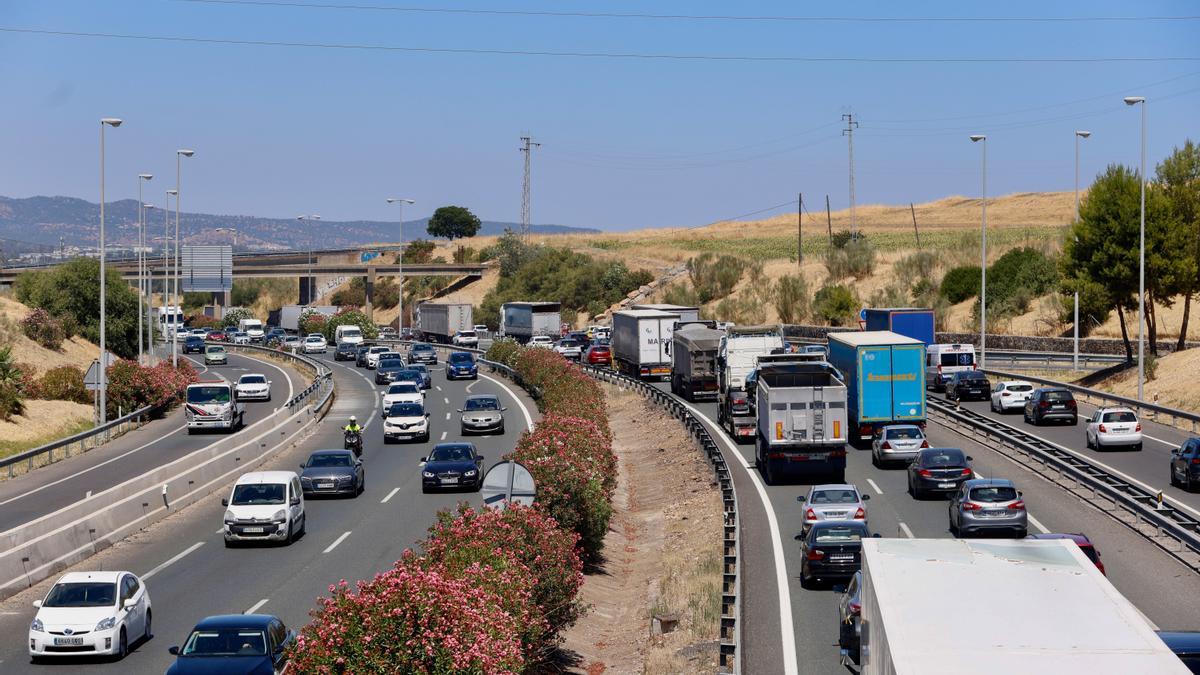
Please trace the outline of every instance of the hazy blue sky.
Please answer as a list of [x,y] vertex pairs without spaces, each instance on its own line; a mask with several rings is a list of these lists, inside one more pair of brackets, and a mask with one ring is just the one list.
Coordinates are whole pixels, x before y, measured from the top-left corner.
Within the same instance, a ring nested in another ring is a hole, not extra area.
[[[917,202],[954,194],[979,194],[979,149],[966,138],[972,132],[989,134],[989,193],[1072,189],[1074,129],[1091,129],[1082,164],[1085,181],[1109,162],[1137,163],[1139,114],[1121,104],[1121,95],[1141,94],[1149,99],[1151,164],[1189,136],[1200,136],[1200,20],[1138,21],[813,22],[541,16],[311,8],[165,0],[0,0],[0,28],[303,43],[532,51],[774,57],[866,57],[879,62],[743,61],[591,58],[253,46],[0,33],[0,194],[98,197],[98,118],[122,116],[127,124],[108,134],[108,199],[136,196],[136,173],[155,172],[149,199],[157,203],[174,181],[174,149],[191,146],[198,154],[184,163],[184,210],[273,216],[318,213],[327,219],[395,219],[387,195],[415,198],[405,215],[421,216],[448,202],[468,206],[486,220],[519,220],[522,164],[517,139],[526,131],[543,143],[534,156],[533,221],[611,229],[698,224],[775,206],[803,191],[815,206],[828,192],[835,209],[847,204],[847,152],[838,117],[851,110],[862,120],[855,137],[859,204]],[[555,2],[532,0],[358,0],[352,3],[324,0],[325,4],[525,10],[798,16],[921,17],[1200,16],[1196,2],[831,3],[574,0]],[[899,63],[900,58],[1067,58],[1188,57],[1192,61],[1120,63]]]

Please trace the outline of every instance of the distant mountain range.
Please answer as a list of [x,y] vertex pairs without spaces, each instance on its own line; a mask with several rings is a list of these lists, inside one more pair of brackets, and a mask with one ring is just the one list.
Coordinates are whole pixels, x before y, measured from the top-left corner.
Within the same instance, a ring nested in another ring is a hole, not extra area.
[[[183,212],[179,215],[181,235],[188,244],[233,244],[235,230],[237,250],[293,250],[334,248],[395,241],[399,224],[394,221],[299,221],[293,218],[272,218],[236,215],[217,215]],[[0,232],[5,254],[55,250],[62,244],[67,247],[96,247],[99,235],[99,204],[69,197],[47,197],[11,198],[0,196]],[[137,200],[121,200],[105,204],[106,240],[110,247],[133,246],[137,240]],[[531,225],[531,232],[544,234],[595,233],[599,230],[556,225]],[[428,218],[405,221],[403,236],[405,241],[428,237],[426,230]],[[479,235],[500,235],[507,228],[519,230],[519,223],[484,221]],[[160,209],[150,210],[148,237],[163,236],[164,214]],[[175,232],[172,213],[171,236]]]

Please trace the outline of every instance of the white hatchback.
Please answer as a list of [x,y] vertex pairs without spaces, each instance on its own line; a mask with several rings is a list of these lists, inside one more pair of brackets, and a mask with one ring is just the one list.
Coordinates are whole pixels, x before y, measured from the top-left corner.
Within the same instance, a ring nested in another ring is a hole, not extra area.
[[306,337],[303,343],[302,349],[304,353],[326,353],[328,344],[325,338],[321,335],[313,334]]
[[993,412],[1004,413],[1014,410],[1022,410],[1032,394],[1034,387],[1031,383],[1023,381],[1005,381],[997,384],[992,390],[990,398],[990,407]]
[[1127,408],[1101,408],[1096,411],[1087,422],[1085,430],[1087,448],[1098,450],[1115,447],[1128,447],[1138,451],[1142,450],[1142,427],[1134,411]]
[[553,349],[555,345],[554,341],[549,336],[541,335],[531,337],[528,343],[528,347],[535,347]]
[[127,655],[129,644],[150,638],[152,613],[149,594],[141,580],[129,571],[90,571],[68,573],[59,579],[44,598],[33,603],[38,611],[30,625],[28,637],[28,647],[31,660],[38,662],[53,657],[75,657],[87,655],[103,655],[121,658]]

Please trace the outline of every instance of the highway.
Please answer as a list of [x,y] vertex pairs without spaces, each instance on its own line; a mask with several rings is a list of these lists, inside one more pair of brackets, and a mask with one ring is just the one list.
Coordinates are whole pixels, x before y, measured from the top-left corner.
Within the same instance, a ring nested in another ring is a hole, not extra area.
[[[467,393],[497,393],[508,408],[504,435],[471,437],[490,466],[514,446],[517,438],[537,416],[536,406],[519,388],[481,375],[478,381],[446,381],[440,365],[433,369],[433,387],[426,394],[432,425],[431,442],[383,445],[378,390],[369,378],[370,371],[356,369],[350,362],[333,362],[332,353],[323,358],[334,371],[336,401],[316,432],[294,448],[279,453],[261,469],[294,469],[315,449],[343,447],[340,426],[354,413],[364,427],[366,491],[355,499],[306,499],[307,534],[289,546],[224,548],[221,533],[224,490],[80,564],[75,569],[127,569],[143,576],[153,604],[153,639],[135,647],[120,664],[88,659],[61,664],[55,672],[162,673],[173,660],[166,648],[183,641],[196,621],[211,614],[256,611],[278,615],[292,629],[304,625],[317,597],[328,593],[329,584],[365,579],[388,567],[425,534],[437,511],[465,500],[480,505],[478,493],[421,494],[418,461],[437,441],[461,439],[456,411]],[[30,603],[48,591],[52,578],[0,604],[0,632],[8,636],[0,644],[0,673],[44,672],[29,663],[24,641],[33,611]],[[169,442],[173,447],[187,437],[179,433]]]

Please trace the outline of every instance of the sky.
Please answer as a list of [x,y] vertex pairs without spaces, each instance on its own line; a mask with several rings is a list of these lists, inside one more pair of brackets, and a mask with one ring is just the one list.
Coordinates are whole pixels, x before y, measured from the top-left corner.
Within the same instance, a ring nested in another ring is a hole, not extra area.
[[[137,173],[155,173],[145,198],[158,205],[175,182],[175,149],[196,150],[182,165],[182,210],[277,217],[319,213],[325,220],[397,219],[386,197],[414,198],[404,215],[422,217],[445,204],[465,205],[485,220],[520,221],[523,161],[519,137],[532,135],[532,221],[613,230],[701,224],[751,214],[759,217],[794,210],[797,192],[815,212],[827,193],[835,210],[848,204],[848,146],[841,115],[853,113],[857,203],[900,204],[981,192],[981,149],[967,135],[986,134],[988,195],[1074,189],[1074,130],[1093,131],[1080,152],[1083,185],[1110,163],[1138,163],[1140,112],[1121,103],[1124,95],[1147,96],[1149,166],[1200,131],[1200,5],[1194,2],[791,2],[644,0],[265,0],[261,2],[172,0],[0,0],[0,196],[63,195],[99,200],[99,118],[116,116],[125,124],[106,132],[107,200],[137,197]],[[1065,17],[1197,17],[1150,20],[1027,20]],[[136,39],[14,31],[134,35]]]

